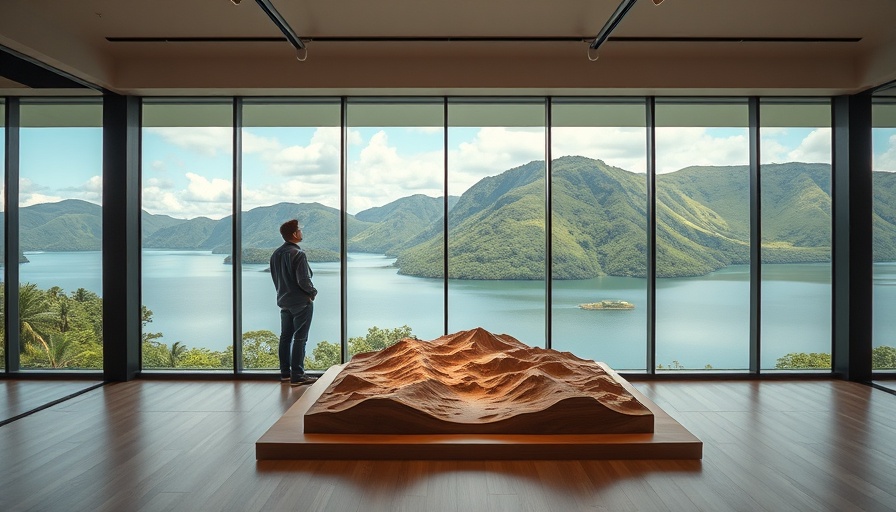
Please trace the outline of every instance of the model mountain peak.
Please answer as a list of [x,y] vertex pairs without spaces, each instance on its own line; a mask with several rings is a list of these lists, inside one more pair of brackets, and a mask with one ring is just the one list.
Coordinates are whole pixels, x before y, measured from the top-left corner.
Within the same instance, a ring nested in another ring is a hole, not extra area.
[[358,354],[344,367],[305,416],[305,433],[376,433],[407,434],[440,433],[516,433],[521,434],[639,432],[653,432],[653,413],[637,400],[605,365],[575,357],[568,353],[529,346],[506,334],[492,334],[481,327],[425,341],[407,338],[381,351]]

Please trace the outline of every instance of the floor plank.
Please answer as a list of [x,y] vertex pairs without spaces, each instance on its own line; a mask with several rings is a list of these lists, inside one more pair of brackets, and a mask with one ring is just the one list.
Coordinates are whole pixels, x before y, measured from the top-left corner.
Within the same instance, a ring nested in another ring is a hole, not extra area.
[[654,381],[634,384],[704,442],[704,458],[697,461],[361,461],[255,461],[254,442],[300,397],[302,390],[269,382],[137,381],[103,386],[0,427],[0,511],[202,511],[336,510],[341,511],[624,511],[891,511],[896,508],[896,394],[843,381],[721,381]]
[[0,422],[11,419],[39,408],[101,384],[101,381],[81,380],[24,380],[0,379]]

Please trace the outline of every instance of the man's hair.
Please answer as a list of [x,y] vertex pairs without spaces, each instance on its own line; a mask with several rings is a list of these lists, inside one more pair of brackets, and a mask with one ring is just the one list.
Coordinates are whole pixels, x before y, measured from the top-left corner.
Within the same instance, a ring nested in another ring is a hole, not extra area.
[[298,220],[293,219],[288,221],[284,223],[280,226],[280,233],[285,241],[289,241],[294,233],[298,230]]

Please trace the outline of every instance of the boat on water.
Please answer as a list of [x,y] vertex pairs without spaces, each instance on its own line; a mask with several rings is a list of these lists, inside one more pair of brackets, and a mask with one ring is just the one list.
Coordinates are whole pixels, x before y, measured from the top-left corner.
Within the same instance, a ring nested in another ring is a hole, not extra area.
[[603,300],[598,302],[579,304],[580,309],[593,310],[619,310],[634,309],[635,305],[627,301],[617,300]]

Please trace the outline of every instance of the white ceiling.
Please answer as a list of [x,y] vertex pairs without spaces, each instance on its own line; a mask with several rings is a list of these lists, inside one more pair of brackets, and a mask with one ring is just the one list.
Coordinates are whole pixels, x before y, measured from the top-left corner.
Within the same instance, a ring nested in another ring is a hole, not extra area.
[[[588,45],[620,3],[616,0],[272,0],[275,7],[308,46],[307,61],[298,63],[295,50],[284,40],[253,42],[244,38],[279,38],[282,34],[253,0],[234,5],[230,0],[3,0],[0,9],[0,45],[102,88],[121,93],[148,95],[397,95],[401,94],[664,95],[712,94],[821,95],[853,93],[896,79],[896,0],[667,0],[657,7],[650,0],[640,0],[612,33],[613,38],[791,38],[775,42],[692,41],[635,42],[609,39],[600,49],[598,61],[588,61]],[[385,38],[556,38],[570,41],[371,41]],[[52,94],[60,92],[30,89],[0,77],[0,94]],[[237,41],[161,41],[166,38],[243,38]],[[857,42],[838,41],[816,42],[796,41],[792,38],[859,38]],[[154,38],[154,42],[117,41],[113,38]],[[326,38],[368,38],[364,41],[334,42]]]

